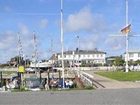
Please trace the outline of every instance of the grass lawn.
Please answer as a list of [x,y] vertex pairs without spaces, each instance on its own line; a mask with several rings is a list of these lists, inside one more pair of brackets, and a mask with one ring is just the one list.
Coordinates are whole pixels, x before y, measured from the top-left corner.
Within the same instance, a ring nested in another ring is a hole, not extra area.
[[140,72],[129,72],[127,73],[119,71],[117,72],[96,72],[96,74],[100,74],[99,75],[107,77],[113,79],[120,81],[140,81]]

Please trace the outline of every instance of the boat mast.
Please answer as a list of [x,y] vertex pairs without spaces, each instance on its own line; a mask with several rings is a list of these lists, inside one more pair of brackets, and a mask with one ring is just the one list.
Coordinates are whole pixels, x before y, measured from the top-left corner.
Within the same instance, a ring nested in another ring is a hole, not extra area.
[[64,43],[63,39],[64,39],[63,26],[63,0],[61,0],[61,50],[62,62],[61,60],[62,64],[62,72],[63,84],[63,88],[65,88],[64,81],[65,83],[64,78],[65,78],[64,73]]
[[36,69],[37,59],[37,42],[35,32],[33,32],[33,43],[34,51],[33,58],[33,62],[35,66],[35,71],[36,73]]
[[23,53],[21,40],[19,31],[17,35],[18,39],[18,56],[19,54],[18,61],[18,66],[20,66],[22,62]]

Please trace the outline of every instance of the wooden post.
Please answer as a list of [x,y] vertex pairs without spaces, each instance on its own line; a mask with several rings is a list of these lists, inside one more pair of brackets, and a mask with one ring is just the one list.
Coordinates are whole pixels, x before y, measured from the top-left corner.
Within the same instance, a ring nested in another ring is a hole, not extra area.
[[3,85],[3,80],[2,75],[2,71],[0,72],[1,84],[1,88]]
[[50,82],[50,74],[48,70],[48,78],[47,82],[48,80],[48,86]]
[[61,73],[59,69],[59,81],[61,78]]
[[41,70],[39,71],[40,79],[40,84],[42,79],[41,73]]

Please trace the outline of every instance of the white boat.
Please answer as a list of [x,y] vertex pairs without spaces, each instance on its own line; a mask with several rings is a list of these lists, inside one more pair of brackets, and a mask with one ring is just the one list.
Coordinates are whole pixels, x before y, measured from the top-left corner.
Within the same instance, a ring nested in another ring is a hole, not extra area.
[[50,62],[40,62],[38,63],[31,63],[30,66],[32,68],[36,68],[34,67],[39,68],[48,68],[52,67],[52,63]]

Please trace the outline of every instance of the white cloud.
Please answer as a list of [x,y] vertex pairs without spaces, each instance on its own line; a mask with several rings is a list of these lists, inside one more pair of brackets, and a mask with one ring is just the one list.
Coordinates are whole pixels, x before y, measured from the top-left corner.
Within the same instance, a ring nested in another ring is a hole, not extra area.
[[116,45],[115,44],[112,48],[114,49],[112,50],[118,50],[122,49],[122,47],[120,43]]
[[29,34],[29,32],[28,28],[25,24],[21,23],[18,24],[20,31],[20,33],[25,35]]
[[[5,62],[10,59],[10,58],[15,56],[18,55],[18,41],[17,32],[9,31],[7,31],[3,33],[4,34],[0,36],[0,59],[1,57],[0,62]],[[28,28],[25,24],[21,23],[19,24],[18,25],[18,26],[20,34],[21,41],[23,53],[29,57],[31,57],[33,52],[33,42],[32,44],[33,36],[33,32],[30,32]],[[5,57],[6,56],[8,57]]]
[[14,37],[13,32],[9,31],[5,32],[1,37],[3,38],[0,38],[0,49],[2,50],[7,49],[5,50],[9,49],[9,47],[13,46],[15,38],[15,35]]
[[[99,14],[95,13],[95,14],[89,9],[91,8],[85,7],[83,8],[78,12],[70,15],[69,15],[65,22],[65,27],[64,27],[66,32],[78,32],[78,33],[80,37],[80,34],[82,34],[83,34],[82,32],[84,32],[84,34],[84,35],[83,35],[81,35],[81,37],[80,41],[81,39],[80,48],[83,49],[92,50],[99,47],[99,44],[104,43],[104,39],[101,43],[101,41],[104,37],[105,34],[101,34],[102,32],[106,32],[108,29],[109,28],[105,26],[107,26],[104,18],[102,14]],[[84,36],[86,36],[84,37],[82,36]]]
[[85,8],[81,10],[77,13],[69,15],[65,25],[66,25],[66,30],[71,31],[78,31],[83,29],[88,30],[90,30],[92,28],[93,18],[91,11],[87,8]]
[[39,24],[41,28],[46,28],[48,25],[48,20],[46,19],[42,19]]
[[79,11],[79,12],[69,15],[65,23],[66,29],[66,31],[72,32],[84,30],[85,31],[95,32],[99,32],[105,29],[106,27],[106,25],[104,24],[106,24],[102,15],[100,14],[93,14],[91,10],[89,9],[91,8],[85,7],[84,8]]
[[12,10],[13,9],[9,6],[5,6],[4,9],[6,12],[11,12]]
[[17,55],[17,43],[15,33],[11,31],[7,31],[3,33],[4,34],[0,36],[0,59],[1,57],[0,62],[5,62],[9,60],[10,58],[11,57],[15,55]]
[[97,35],[86,35],[86,37],[82,37],[80,40],[80,49],[88,50],[92,50],[96,48],[97,48],[98,40],[99,40],[99,36]]
[[124,38],[120,37],[109,37],[111,38],[107,38],[105,42],[106,45],[108,46],[113,50],[120,50],[124,49],[125,46],[125,42]]

